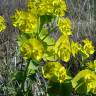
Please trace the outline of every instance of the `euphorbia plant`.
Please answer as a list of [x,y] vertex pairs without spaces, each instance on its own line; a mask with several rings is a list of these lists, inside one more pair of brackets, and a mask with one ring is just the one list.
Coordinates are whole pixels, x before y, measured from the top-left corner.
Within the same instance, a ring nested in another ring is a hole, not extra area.
[[[24,71],[22,73],[22,78],[20,83],[19,81],[19,87],[17,91],[17,95],[24,96],[30,96],[28,95],[30,90],[29,91],[30,85],[27,89],[26,91],[25,87],[25,83],[28,78],[29,80],[31,75],[31,77],[39,72],[37,71],[39,70],[41,74],[44,78],[48,80],[48,85],[52,87],[52,88],[55,86],[51,86],[57,83],[59,85],[59,93],[58,91],[56,95],[54,92],[49,92],[47,89],[47,95],[50,94],[53,96],[64,95],[66,93],[63,89],[71,89],[71,88],[73,84],[73,87],[76,87],[78,85],[73,83],[77,83],[78,80],[73,79],[72,81],[72,85],[69,83],[71,83],[72,76],[71,78],[70,71],[67,67],[65,68],[60,62],[60,61],[69,62],[71,57],[73,58],[71,59],[78,58],[76,57],[78,54],[81,55],[82,61],[81,63],[83,63],[90,55],[94,53],[94,48],[91,41],[87,39],[85,40],[83,40],[83,44],[79,44],[79,43],[72,40],[73,39],[69,37],[72,36],[72,25],[71,20],[67,17],[65,15],[66,11],[67,13],[67,8],[66,4],[64,0],[29,0],[27,8],[25,11],[20,10],[16,10],[16,11],[15,15],[11,17],[14,27],[17,27],[20,31],[20,33],[18,39],[19,50],[24,58],[24,59],[26,63],[26,67]],[[51,30],[52,32],[49,32],[47,27],[44,27],[48,24],[52,24],[51,21],[55,21],[57,27],[60,32],[60,36],[57,38],[56,39],[52,36],[53,29]],[[42,62],[42,59],[45,63],[44,67],[39,64]],[[70,92],[67,90],[69,92],[65,95],[67,96],[68,95],[70,96],[72,92]],[[89,70],[86,74],[88,73],[89,75]],[[17,75],[18,74],[14,75],[17,76]],[[88,93],[90,91],[89,89]]]

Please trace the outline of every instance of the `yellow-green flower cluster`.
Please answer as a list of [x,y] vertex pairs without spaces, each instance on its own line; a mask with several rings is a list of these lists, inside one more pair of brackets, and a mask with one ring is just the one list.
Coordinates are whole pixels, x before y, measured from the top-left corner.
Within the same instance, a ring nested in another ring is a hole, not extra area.
[[38,40],[34,38],[30,39],[29,39],[24,42],[23,41],[20,45],[20,50],[25,59],[30,59],[28,58],[39,60],[43,57],[44,48],[41,42]]
[[55,53],[59,55],[57,56],[67,62],[70,60],[70,49],[71,51],[70,46],[70,42],[68,36],[61,35],[57,41],[55,45]]
[[78,52],[80,51],[80,47],[81,45],[77,42],[72,41],[71,44],[71,54],[75,57]]
[[66,68],[65,70],[64,65],[63,67],[60,63],[56,62],[47,62],[47,65],[46,63],[42,69],[43,76],[50,81],[63,83],[65,80],[69,78],[66,72]]
[[38,13],[36,14],[40,16],[45,15],[51,15],[60,16],[64,16],[66,11],[67,11],[67,7],[65,1],[63,0],[29,0],[28,6],[28,10],[35,14]]
[[[87,92],[93,92],[91,93],[96,94],[96,75],[93,71],[89,71],[88,69],[88,73],[84,76],[85,81],[87,85]],[[86,68],[86,70],[87,70],[87,69]]]
[[16,12],[14,16],[12,16],[13,26],[14,26],[20,29],[21,32],[30,33],[32,33],[36,31],[37,25],[37,17],[33,15],[28,12],[20,11],[21,10],[16,10]]
[[96,60],[93,61],[95,62],[91,62],[91,61],[86,64],[87,67],[92,70],[96,72]]
[[68,62],[70,60],[70,56],[73,55],[75,58],[75,55],[79,52],[80,48],[80,45],[78,43],[71,40],[69,38],[67,35],[61,35],[57,41],[55,45],[55,53],[59,55],[57,56],[62,59],[66,62]]
[[81,52],[87,56],[88,58],[89,56],[89,55],[93,54],[95,50],[94,49],[93,44],[92,46],[92,41],[88,39],[84,39],[86,40],[83,40],[84,45],[83,46],[81,49]]
[[4,30],[5,29],[6,29],[5,19],[1,16],[0,17],[0,32]]
[[57,24],[61,32],[65,35],[72,35],[72,24],[69,18],[65,17],[67,18],[59,18]]
[[[67,31],[69,32],[68,34],[66,29],[68,28],[69,30],[71,28],[69,23],[69,27],[66,27],[65,29],[65,33],[61,34],[61,35],[57,41],[56,40],[55,48],[55,52],[58,56],[59,58],[65,60],[63,61],[68,62],[70,60],[70,56],[73,55],[75,58],[76,54],[81,53],[82,57],[82,60],[88,58],[89,56],[89,55],[93,54],[95,50],[94,49],[93,44],[92,46],[92,41],[91,41],[88,39],[83,40],[83,43],[85,44],[82,45],[77,42],[74,42],[70,37],[69,39],[69,35],[73,34],[70,32],[72,31]],[[62,31],[63,29],[64,31],[63,27],[60,27]],[[65,25],[67,25],[66,23]]]
[[[86,69],[79,72],[73,79],[72,81],[73,88],[76,88],[76,89],[79,88],[80,85],[79,85],[79,81],[80,79],[84,79],[84,81],[80,82],[80,84],[85,83],[85,86],[82,87],[86,87],[87,90],[87,93],[92,92],[93,94],[96,94],[96,74],[93,71]],[[76,88],[76,87],[78,87]]]
[[29,0],[28,5],[28,10],[24,11],[18,10],[16,10],[16,12],[14,16],[12,16],[13,25],[18,28],[20,29],[20,31],[27,33],[32,33],[38,31],[36,30],[38,26],[37,22],[38,23],[39,23],[38,20],[39,22],[39,17],[43,15],[49,15],[54,16],[52,15],[59,16],[64,16],[65,13],[67,9],[66,4],[64,0],[46,0],[48,1],[44,0]]
[[70,60],[70,56],[72,55],[75,56],[78,52],[80,49],[80,44],[78,44],[78,43],[73,41],[73,40],[68,37],[71,35],[72,35],[72,24],[69,18],[65,17],[67,18],[59,18],[57,22],[57,24],[62,34],[57,41],[55,45],[55,53],[59,55],[58,56],[66,62],[68,62]]
[[[93,54],[94,52],[94,47],[92,45],[92,41],[91,41],[88,39],[83,40],[83,43],[85,44],[82,45],[77,42],[75,42],[71,39],[69,39],[69,36],[72,35],[72,24],[69,18],[65,17],[67,18],[62,18],[64,17],[60,18],[57,20],[57,24],[62,34],[61,35],[59,39],[57,40],[55,49],[55,53],[59,55],[58,56],[64,60],[64,61],[68,62],[70,59],[70,55],[73,55],[75,58],[75,56],[79,51],[84,54],[82,56],[83,59],[87,57],[88,58],[90,54]],[[86,56],[86,57],[83,56],[87,55]]]
[[88,92],[93,92],[91,93],[96,94],[96,79],[94,80],[89,83],[88,82],[87,89]]
[[87,53],[92,54],[94,53],[94,48],[92,44],[92,41],[88,39],[84,39],[86,40],[83,40],[84,44],[84,49]]

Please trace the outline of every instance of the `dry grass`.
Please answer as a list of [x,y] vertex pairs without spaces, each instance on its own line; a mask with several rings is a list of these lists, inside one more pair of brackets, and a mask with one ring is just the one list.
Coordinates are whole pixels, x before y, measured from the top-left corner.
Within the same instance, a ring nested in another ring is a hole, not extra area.
[[95,15],[94,11],[95,13],[95,9],[94,5],[95,7],[94,3],[95,5],[94,1],[96,0],[67,0],[67,5],[68,3],[69,10],[68,14],[71,19],[73,23],[73,32],[76,40],[80,39],[78,40],[80,40],[86,37],[90,37],[88,38],[93,39],[94,36],[96,36],[96,32],[94,31],[96,31],[95,24],[96,26],[95,16],[93,15]]

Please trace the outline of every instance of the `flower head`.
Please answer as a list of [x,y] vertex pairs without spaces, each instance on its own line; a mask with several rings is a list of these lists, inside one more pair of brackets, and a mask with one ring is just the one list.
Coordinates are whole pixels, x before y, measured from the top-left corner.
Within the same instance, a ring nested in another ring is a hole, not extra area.
[[92,44],[92,41],[88,40],[90,39],[85,39],[84,41],[83,39],[84,46],[84,50],[89,54],[93,54],[94,52],[94,48]]
[[48,1],[44,0],[36,0],[32,1],[34,0],[29,0],[28,6],[28,10],[35,14],[38,13],[36,14],[40,16],[45,15],[51,15],[60,16],[64,16],[66,11],[67,11],[67,7],[65,1],[63,0],[46,0]]
[[[92,45],[92,41],[88,40],[90,39],[87,39],[83,40],[84,45],[80,47],[82,48],[80,50],[84,55],[85,57],[83,58],[88,58],[89,56],[89,55],[93,54],[95,50],[94,51],[94,46]],[[83,55],[82,54],[82,56],[83,56]]]
[[68,74],[67,76],[66,69],[64,68],[65,67],[60,64],[61,63],[55,62],[47,62],[47,65],[46,63],[42,69],[43,76],[47,79],[54,82],[58,82],[59,80],[60,83],[64,82],[64,80],[68,79]]
[[[80,88],[82,88],[82,87],[80,87],[80,84],[84,84],[83,87],[83,88],[87,88],[86,89],[86,93],[89,93],[90,92],[94,94],[95,93],[96,95],[96,74],[94,73],[95,72],[90,70],[86,69],[81,71],[72,79],[72,84],[74,88],[78,89],[79,87],[79,91],[80,90],[83,90],[81,89]],[[93,83],[94,83],[94,84],[93,85]]]
[[61,32],[65,35],[72,35],[72,25],[70,19],[66,17],[67,18],[59,18],[57,24]]
[[30,59],[28,58],[39,60],[43,57],[43,53],[44,49],[42,43],[38,40],[34,38],[33,39],[29,39],[22,43],[21,42],[20,50],[25,59]]
[[35,31],[37,27],[37,20],[36,16],[33,15],[27,12],[22,11],[18,10],[16,10],[16,12],[14,16],[12,16],[13,25],[18,28],[19,28],[21,32],[30,33],[36,32]]
[[77,42],[72,41],[71,44],[71,52],[74,57],[75,57],[76,53],[77,55],[80,50],[80,46],[82,46]]
[[71,51],[70,53],[71,48],[70,50],[71,46],[70,45],[70,41],[68,37],[68,36],[61,35],[57,41],[55,45],[55,52],[58,56],[59,58],[65,60],[63,61],[68,62],[70,59]]
[[96,72],[96,60],[94,60],[94,62],[89,61],[91,62],[87,62],[86,66],[88,66],[86,67]]

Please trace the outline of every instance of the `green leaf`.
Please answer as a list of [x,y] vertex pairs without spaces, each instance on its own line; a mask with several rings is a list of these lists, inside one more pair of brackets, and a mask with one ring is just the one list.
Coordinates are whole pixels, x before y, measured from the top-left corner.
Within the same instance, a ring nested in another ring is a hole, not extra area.
[[85,78],[80,78],[82,79],[78,80],[78,85],[76,86],[76,90],[78,94],[82,95],[87,93],[87,85],[84,79]]
[[49,23],[47,22],[51,22],[52,19],[56,17],[55,16],[49,15],[42,15],[40,18],[40,28],[42,28],[44,24]]
[[24,72],[22,71],[18,71],[14,73],[12,79],[12,80],[16,80],[20,83],[23,81],[24,77]]
[[46,41],[47,45],[49,45],[50,46],[55,44],[55,39],[49,35],[50,36],[47,36],[44,40],[45,43]]
[[56,83],[50,82],[49,86],[52,86],[50,87],[49,87],[48,91],[50,95],[51,96],[71,96],[72,90],[72,85],[70,81],[71,80],[69,80],[65,81],[66,82],[59,84],[61,83],[54,82]]
[[49,31],[45,28],[42,28],[42,29],[39,34],[39,37],[41,40],[47,36],[48,32]]
[[38,68],[38,66],[36,66],[31,60],[30,63],[28,67],[28,73],[27,74],[28,76],[34,74]]
[[20,34],[17,38],[17,42],[19,46],[22,42],[24,42],[28,39],[30,38],[29,34],[24,33]]

